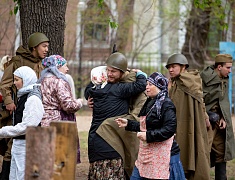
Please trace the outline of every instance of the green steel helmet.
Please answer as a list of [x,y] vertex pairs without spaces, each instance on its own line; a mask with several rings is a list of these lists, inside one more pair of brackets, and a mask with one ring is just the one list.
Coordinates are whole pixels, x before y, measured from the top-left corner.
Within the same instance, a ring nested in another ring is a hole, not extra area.
[[168,68],[168,66],[172,64],[176,64],[185,65],[187,69],[189,67],[187,58],[182,54],[176,54],[178,53],[174,54],[173,54],[168,58],[167,63],[165,67]]
[[31,34],[28,39],[28,47],[29,49],[37,46],[41,43],[44,42],[49,42],[49,41],[48,37],[44,34],[39,32],[34,32],[36,33]]
[[108,66],[121,70],[122,72],[126,72],[127,70],[127,60],[125,56],[122,53],[116,52],[112,54],[111,54],[107,60],[106,62],[107,66]]

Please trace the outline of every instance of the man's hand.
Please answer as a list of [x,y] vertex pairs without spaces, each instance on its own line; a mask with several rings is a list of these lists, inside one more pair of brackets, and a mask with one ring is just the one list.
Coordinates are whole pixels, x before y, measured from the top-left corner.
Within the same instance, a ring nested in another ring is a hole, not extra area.
[[226,127],[226,123],[224,119],[223,118],[221,119],[220,120],[217,124],[219,125],[220,129],[225,129]]
[[142,70],[138,69],[132,69],[132,71],[137,73],[138,72]]
[[126,127],[128,122],[128,120],[123,118],[118,118],[114,120],[117,122],[117,123],[119,127]]
[[146,132],[138,132],[137,134],[137,138],[138,138],[143,141],[146,141]]
[[6,109],[10,111],[12,114],[12,110],[13,112],[16,108],[15,104],[13,103],[6,105]]
[[87,102],[88,106],[88,107],[92,109],[93,107],[93,98],[89,97]]

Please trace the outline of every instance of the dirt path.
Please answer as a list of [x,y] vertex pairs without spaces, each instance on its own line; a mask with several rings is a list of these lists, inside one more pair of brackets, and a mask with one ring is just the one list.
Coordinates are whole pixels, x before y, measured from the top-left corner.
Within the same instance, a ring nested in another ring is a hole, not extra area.
[[88,116],[77,116],[77,124],[78,132],[86,131],[90,131],[89,130],[91,124],[92,116],[90,115]]

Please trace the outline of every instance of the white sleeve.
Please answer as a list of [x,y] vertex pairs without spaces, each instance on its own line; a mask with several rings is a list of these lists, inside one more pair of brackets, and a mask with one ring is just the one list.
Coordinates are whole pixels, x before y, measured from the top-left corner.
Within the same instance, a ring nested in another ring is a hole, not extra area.
[[1,128],[0,131],[0,138],[7,137],[13,137],[25,134],[27,126],[38,126],[39,122],[40,123],[44,113],[44,110],[42,102],[37,96],[33,95],[27,99],[23,113],[22,122],[14,126],[6,126]]

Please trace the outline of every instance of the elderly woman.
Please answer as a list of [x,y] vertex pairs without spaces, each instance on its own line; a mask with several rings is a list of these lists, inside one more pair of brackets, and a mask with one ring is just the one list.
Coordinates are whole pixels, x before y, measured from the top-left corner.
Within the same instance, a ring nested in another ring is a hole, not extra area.
[[41,82],[41,88],[43,99],[43,104],[45,111],[42,121],[42,126],[49,126],[51,121],[55,121],[66,120],[75,121],[75,112],[79,110],[82,106],[82,99],[74,99],[71,90],[70,86],[67,79],[65,75],[68,71],[67,62],[64,58],[59,55],[52,55],[43,59],[42,63],[45,68],[41,73],[41,78],[40,76],[39,82]]
[[39,85],[35,84],[37,82],[37,78],[36,74],[30,67],[26,66],[22,66],[14,71],[14,83],[18,91],[17,94],[18,101],[14,116],[13,126],[5,126],[0,129],[0,138],[7,137],[13,137],[13,143],[11,152],[12,154],[10,172],[10,180],[24,179],[25,171],[26,145],[25,134],[27,126],[38,126],[43,116],[44,111],[41,98],[41,94]]
[[[49,126],[51,121],[64,121],[62,120],[70,121],[74,121],[76,120],[75,116],[75,112],[79,110],[82,106],[82,99],[74,99],[72,93],[70,86],[67,79],[65,75],[68,71],[67,62],[62,56],[58,55],[52,55],[43,59],[42,64],[45,68],[41,73],[41,78],[40,76],[39,82],[41,82],[41,87],[43,103],[45,113],[41,122],[41,126]],[[78,157],[77,162],[80,162],[80,150],[78,147]]]
[[139,138],[140,142],[138,157],[135,164],[135,167],[132,174],[131,179],[135,180],[150,179],[165,179],[180,180],[185,179],[183,169],[180,160],[179,154],[180,150],[177,144],[174,140],[174,135],[176,131],[176,112],[175,107],[171,100],[168,97],[168,81],[161,73],[155,72],[147,78],[146,93],[148,97],[146,101],[139,114],[140,118],[140,122],[126,119],[122,118],[117,118],[116,121],[120,127],[125,127],[126,130],[138,132],[137,137]]

